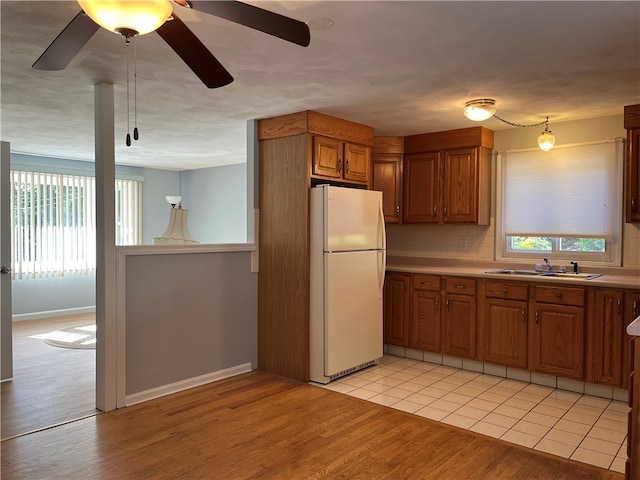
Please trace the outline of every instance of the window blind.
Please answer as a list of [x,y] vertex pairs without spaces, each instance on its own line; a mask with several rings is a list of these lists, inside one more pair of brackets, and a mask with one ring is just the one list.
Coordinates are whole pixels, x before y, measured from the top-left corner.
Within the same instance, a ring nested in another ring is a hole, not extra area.
[[615,219],[618,190],[618,165],[621,155],[621,140],[601,143],[566,147],[557,147],[547,152],[537,151],[506,152],[504,162],[504,221],[505,235],[512,236],[593,237],[614,238],[616,225]]
[[[86,274],[93,272],[96,267],[96,197],[94,177],[43,172],[11,170],[11,208],[12,278],[39,278],[63,275],[67,273]],[[116,245],[140,244],[141,235],[142,181],[116,179]]]

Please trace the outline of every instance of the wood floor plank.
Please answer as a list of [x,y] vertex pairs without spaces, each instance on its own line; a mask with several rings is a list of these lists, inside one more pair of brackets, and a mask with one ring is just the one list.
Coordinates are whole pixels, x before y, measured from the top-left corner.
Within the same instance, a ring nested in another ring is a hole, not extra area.
[[325,389],[257,371],[47,430],[3,441],[1,447],[2,480],[40,479],[225,479],[440,479],[444,480],[505,479],[573,480],[577,479],[622,480],[621,474],[538,452]]

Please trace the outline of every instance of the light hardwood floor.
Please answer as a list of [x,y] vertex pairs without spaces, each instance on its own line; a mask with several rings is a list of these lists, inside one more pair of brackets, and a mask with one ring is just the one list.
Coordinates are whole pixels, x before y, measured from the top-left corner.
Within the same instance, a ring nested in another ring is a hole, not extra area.
[[623,475],[528,449],[325,389],[258,371],[249,373],[140,404],[5,441],[1,445],[2,478],[6,480],[21,479],[225,479],[423,479],[456,480],[489,479],[547,479],[551,480],[602,479],[621,480]]
[[95,314],[84,314],[33,321],[15,322],[13,328],[14,380],[1,383],[0,404],[2,408],[0,430],[3,439],[96,413],[95,404],[95,350],[66,349],[49,345],[34,336],[63,328],[95,322]]

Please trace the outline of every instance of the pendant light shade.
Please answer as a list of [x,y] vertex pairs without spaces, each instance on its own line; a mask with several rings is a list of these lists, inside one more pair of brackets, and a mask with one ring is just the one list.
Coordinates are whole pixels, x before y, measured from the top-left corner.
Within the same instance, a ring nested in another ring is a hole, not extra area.
[[116,33],[131,32],[141,35],[154,31],[162,25],[170,16],[173,10],[169,0],[77,0],[81,7],[88,16],[103,28]]
[[544,151],[548,151],[552,149],[555,143],[555,135],[551,131],[546,128],[541,134],[538,138],[538,144],[540,148]]
[[494,115],[496,111],[495,100],[493,99],[475,99],[466,102],[465,104],[464,115],[469,119],[475,121],[481,121],[486,120]]

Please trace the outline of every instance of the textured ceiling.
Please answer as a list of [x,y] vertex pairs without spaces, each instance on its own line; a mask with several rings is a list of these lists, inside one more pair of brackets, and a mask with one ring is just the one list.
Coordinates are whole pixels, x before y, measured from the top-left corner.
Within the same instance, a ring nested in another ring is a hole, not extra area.
[[[1,1],[1,137],[16,152],[84,160],[93,160],[93,99],[95,83],[112,81],[116,89],[116,163],[181,170],[245,162],[246,121],[310,109],[373,126],[377,135],[405,135],[471,126],[461,113],[465,100],[480,97],[496,98],[499,115],[517,123],[538,123],[548,115],[553,123],[622,113],[623,105],[640,103],[640,1],[500,2],[448,2],[348,1],[247,2],[307,22],[326,17],[334,22],[333,29],[311,29],[311,46],[304,48],[203,13],[181,9],[179,15],[235,78],[233,84],[217,89],[207,89],[155,32],[137,39],[137,116],[141,139],[128,148],[124,144],[127,127],[126,104],[126,50],[121,37],[100,29],[65,70],[58,72],[35,71],[30,66],[80,9],[76,2]],[[482,124],[497,131],[509,127],[492,118]]]

